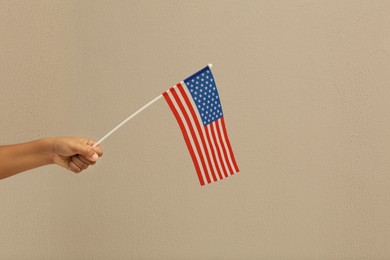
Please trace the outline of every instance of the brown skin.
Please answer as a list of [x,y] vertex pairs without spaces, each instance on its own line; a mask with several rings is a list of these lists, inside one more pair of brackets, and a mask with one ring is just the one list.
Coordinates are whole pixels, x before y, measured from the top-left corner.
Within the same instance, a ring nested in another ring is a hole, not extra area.
[[96,143],[88,138],[76,137],[57,137],[53,138],[45,138],[25,143],[12,145],[0,146],[0,179],[6,178],[21,172],[46,165],[52,164],[56,164],[65,168],[75,173],[78,173],[88,168],[89,165],[94,165],[99,157],[103,156],[103,150],[99,147],[101,146],[91,147]]

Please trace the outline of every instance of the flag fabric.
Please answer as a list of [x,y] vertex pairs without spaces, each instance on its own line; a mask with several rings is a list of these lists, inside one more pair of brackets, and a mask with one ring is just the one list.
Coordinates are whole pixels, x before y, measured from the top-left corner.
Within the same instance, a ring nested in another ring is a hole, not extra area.
[[202,186],[225,178],[239,171],[227,133],[224,116],[222,110],[220,98],[213,75],[208,66],[167,90],[163,95],[178,123],[190,154],[198,176],[199,181]]

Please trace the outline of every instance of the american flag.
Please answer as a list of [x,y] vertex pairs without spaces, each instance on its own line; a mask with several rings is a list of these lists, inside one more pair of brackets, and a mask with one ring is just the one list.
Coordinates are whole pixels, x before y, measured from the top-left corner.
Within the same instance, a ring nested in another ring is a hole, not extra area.
[[173,113],[179,125],[187,146],[197,173],[199,181],[202,186],[225,178],[239,171],[233,152],[227,133],[222,108],[215,81],[210,69],[208,66],[163,93],[165,99]]

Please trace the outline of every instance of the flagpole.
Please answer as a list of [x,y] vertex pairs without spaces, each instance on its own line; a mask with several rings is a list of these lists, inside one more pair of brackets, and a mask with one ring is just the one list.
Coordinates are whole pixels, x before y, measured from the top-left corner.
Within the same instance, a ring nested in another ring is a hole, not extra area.
[[[101,143],[107,138],[111,135],[126,123],[149,106],[151,105],[164,96],[161,94],[142,107],[134,113],[124,120],[109,132],[104,136],[96,143],[92,146],[95,147]],[[212,68],[212,64],[208,64],[208,68]],[[174,87],[176,87],[175,85]]]
[[134,113],[124,120],[109,132],[104,136],[96,143],[92,146],[95,147],[105,140],[107,138],[121,127],[130,120],[145,109],[163,97],[163,95],[161,94],[149,102]]

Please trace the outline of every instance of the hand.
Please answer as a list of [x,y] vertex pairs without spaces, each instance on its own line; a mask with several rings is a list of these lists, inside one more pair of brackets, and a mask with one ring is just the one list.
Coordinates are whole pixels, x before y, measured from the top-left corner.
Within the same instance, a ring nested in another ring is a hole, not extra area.
[[52,162],[65,168],[75,173],[79,173],[83,170],[87,169],[90,165],[94,165],[100,156],[104,155],[102,150],[99,146],[91,147],[96,143],[91,140],[86,138],[70,137],[60,137],[58,138],[53,138],[52,143],[52,150],[53,154],[52,158]]

